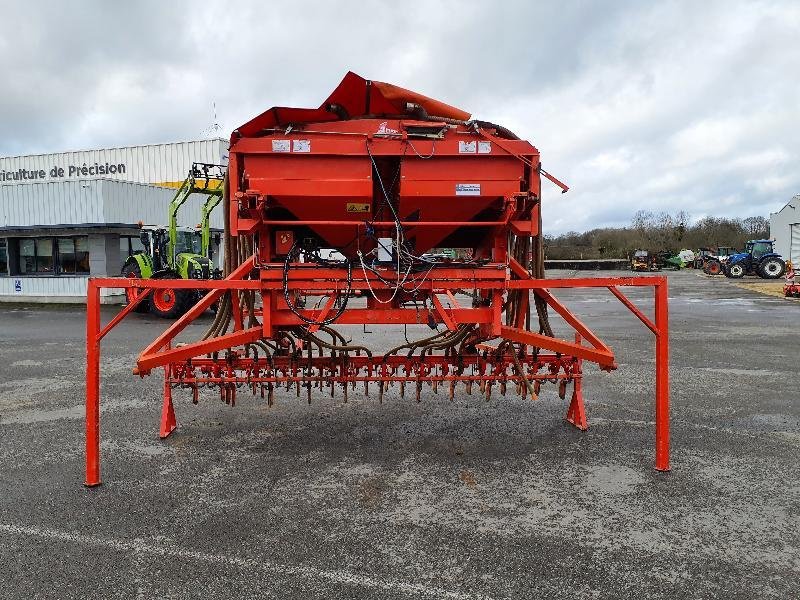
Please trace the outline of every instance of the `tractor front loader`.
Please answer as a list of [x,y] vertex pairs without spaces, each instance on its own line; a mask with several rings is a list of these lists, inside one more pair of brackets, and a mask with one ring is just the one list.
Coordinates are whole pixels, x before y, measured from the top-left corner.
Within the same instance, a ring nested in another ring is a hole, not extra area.
[[[122,267],[122,275],[129,278],[160,279],[187,279],[204,280],[220,277],[220,272],[213,267],[211,242],[210,219],[211,212],[221,201],[224,191],[225,166],[194,162],[189,174],[170,202],[167,226],[142,225],[140,237],[144,250],[131,255]],[[164,318],[174,319],[185,313],[200,297],[198,290],[165,288],[153,291],[148,302],[139,303],[137,311],[148,312]],[[201,210],[201,223],[199,228],[178,226],[178,212],[194,193],[207,196]],[[129,287],[126,291],[126,298],[129,303],[134,301],[139,291]]]

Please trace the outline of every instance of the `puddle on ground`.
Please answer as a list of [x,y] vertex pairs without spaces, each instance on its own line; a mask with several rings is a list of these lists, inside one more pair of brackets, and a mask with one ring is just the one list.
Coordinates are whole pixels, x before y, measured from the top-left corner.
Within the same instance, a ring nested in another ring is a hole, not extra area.
[[586,470],[585,483],[585,490],[603,495],[623,495],[633,493],[636,487],[645,481],[644,477],[636,470],[620,465],[610,465],[606,466],[600,466],[590,467]]
[[[701,303],[717,305],[740,306],[755,306],[755,301],[751,299],[741,298],[721,298],[717,299],[701,298],[690,298],[681,297],[674,299],[677,301],[681,301],[689,303]],[[670,301],[674,300],[670,297]]]
[[[85,416],[85,406],[82,404],[75,406],[57,409],[43,410],[31,409],[12,414],[6,414],[0,415],[0,425],[13,424],[28,424],[53,421],[63,419],[83,419]],[[137,408],[145,405],[146,401],[139,399],[134,400],[120,401],[112,404],[108,403],[104,405],[101,401],[101,414],[109,410],[132,408]]]
[[[742,376],[769,376],[776,377],[782,375],[778,372],[762,369],[744,369],[734,368],[712,367],[699,367],[699,370],[707,371],[719,374],[724,374]],[[698,370],[698,367],[692,366],[686,368],[692,370]]]
[[40,361],[30,360],[21,360],[10,363],[10,367],[35,367],[42,366],[44,363]]
[[11,424],[26,424],[51,421],[62,419],[76,419],[83,418],[85,411],[84,406],[76,406],[67,408],[48,410],[29,410],[16,414],[0,416],[0,425]]

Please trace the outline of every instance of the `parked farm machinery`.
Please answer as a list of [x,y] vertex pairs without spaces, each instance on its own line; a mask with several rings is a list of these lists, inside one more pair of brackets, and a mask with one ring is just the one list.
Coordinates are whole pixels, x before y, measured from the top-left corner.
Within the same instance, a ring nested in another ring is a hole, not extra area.
[[785,284],[783,290],[785,298],[796,298],[800,299],[800,284],[796,280],[796,273],[794,269],[794,266],[790,260],[786,262],[787,271],[785,277]]
[[710,275],[718,275],[724,273],[724,265],[727,261],[729,256],[736,253],[736,249],[732,247],[720,246],[717,249],[715,254],[711,253],[703,257],[702,268],[703,272]]
[[[144,249],[128,257],[122,268],[122,276],[134,279],[142,278],[195,280],[213,278],[219,275],[214,267],[211,240],[210,214],[222,201],[225,166],[202,163],[194,163],[186,179],[176,192],[168,208],[167,226],[142,225],[139,238]],[[149,312],[160,317],[173,319],[185,313],[198,299],[199,291],[194,289],[165,288],[150,292],[142,292],[148,295],[147,301],[138,302],[137,312]],[[193,194],[204,197],[199,228],[178,226],[178,212]],[[137,288],[127,288],[125,301],[132,302],[140,292]]]
[[[176,427],[173,394],[183,391],[193,403],[207,400],[208,392],[233,407],[246,392],[271,404],[299,397],[306,403],[325,395],[347,399],[357,385],[381,403],[389,387],[420,402],[424,388],[445,392],[450,399],[467,394],[515,393],[534,401],[548,384],[567,402],[566,421],[584,431],[588,425],[582,390],[583,365],[586,360],[607,371],[617,368],[616,354],[555,295],[559,289],[606,288],[655,334],[655,467],[669,470],[667,283],[662,276],[561,279],[545,279],[541,230],[542,177],[566,193],[568,187],[542,168],[538,149],[501,126],[471,118],[468,113],[411,91],[349,73],[319,109],[272,108],[232,132],[225,196],[224,278],[219,280],[90,279],[88,289],[87,346],[86,485],[100,484],[99,405],[100,340],[141,302],[142,294],[102,327],[99,310],[100,288],[207,290],[207,294],[139,354],[134,371],[140,377],[164,370],[161,435],[167,437]],[[429,333],[391,348],[376,348],[351,340],[341,325],[429,326]],[[654,318],[647,317],[620,289],[633,286],[654,289]],[[213,302],[220,302],[216,317],[199,339],[184,339],[188,328]],[[555,335],[548,311],[556,313],[575,332],[563,339]],[[451,258],[431,253],[433,248],[458,248]]]
[[649,254],[649,252],[645,250],[636,250],[630,260],[630,266],[631,270],[637,272],[656,271],[661,270],[656,257]]
[[746,243],[744,251],[740,253],[731,254],[723,265],[723,271],[726,277],[738,279],[746,275],[756,275],[764,279],[777,279],[784,275],[787,267],[780,255],[774,252],[772,240],[751,240]]

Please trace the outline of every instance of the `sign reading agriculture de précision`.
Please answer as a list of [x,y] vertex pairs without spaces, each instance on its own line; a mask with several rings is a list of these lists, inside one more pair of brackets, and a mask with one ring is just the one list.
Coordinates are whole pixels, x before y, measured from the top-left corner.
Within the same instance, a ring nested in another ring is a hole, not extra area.
[[11,171],[0,169],[0,182],[6,182],[54,180],[71,178],[92,177],[107,175],[126,174],[126,163],[100,163],[60,166],[54,166],[48,170],[34,168],[34,169],[21,168]]

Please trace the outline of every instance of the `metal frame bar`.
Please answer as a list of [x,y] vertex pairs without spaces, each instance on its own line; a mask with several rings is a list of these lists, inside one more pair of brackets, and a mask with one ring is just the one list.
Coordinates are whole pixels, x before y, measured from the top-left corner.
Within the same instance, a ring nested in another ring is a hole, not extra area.
[[[434,293],[444,293],[453,301],[455,291],[465,286],[488,290],[527,289],[544,298],[577,332],[576,342],[560,340],[508,326],[498,326],[499,337],[553,351],[576,363],[575,387],[566,419],[581,430],[587,427],[580,377],[582,360],[589,360],[605,368],[615,368],[613,352],[562,304],[550,293],[551,289],[605,287],[655,334],[655,468],[660,471],[669,471],[669,354],[667,281],[664,276],[561,279],[506,279],[506,271],[484,267],[470,271],[470,277],[458,272],[466,269],[442,269],[444,278],[432,278],[429,289]],[[86,406],[86,486],[100,485],[100,343],[104,336],[128,315],[152,290],[168,288],[206,289],[211,291],[143,351],[139,359],[139,373],[144,374],[157,367],[165,367],[165,382],[160,435],[167,436],[176,426],[170,386],[174,366],[187,359],[260,339],[263,334],[262,326],[239,330],[221,337],[172,348],[174,337],[226,290],[258,290],[270,296],[280,282],[270,280],[278,274],[261,270],[260,279],[246,279],[256,264],[252,256],[224,280],[201,281],[183,280],[133,280],[125,278],[90,278],[87,287]],[[419,321],[415,308],[371,308],[346,311],[339,322],[389,324]],[[494,328],[499,298],[492,307],[445,309],[438,301],[433,317],[449,326],[461,323],[484,323]],[[100,290],[108,288],[139,288],[144,292],[101,329]],[[617,288],[624,287],[654,287],[655,318],[652,322]],[[332,269],[309,269],[303,278],[295,271],[289,282],[292,288],[310,290],[316,282],[320,289],[335,293],[334,284],[324,280]],[[271,304],[265,306],[272,326],[292,324],[286,317],[287,310],[275,310]],[[376,371],[365,377],[365,381],[388,380]],[[366,289],[366,280],[354,278],[353,289]],[[426,356],[425,360],[435,364],[434,357]],[[320,316],[319,310],[306,313]],[[582,339],[589,341],[590,347],[583,344]]]

